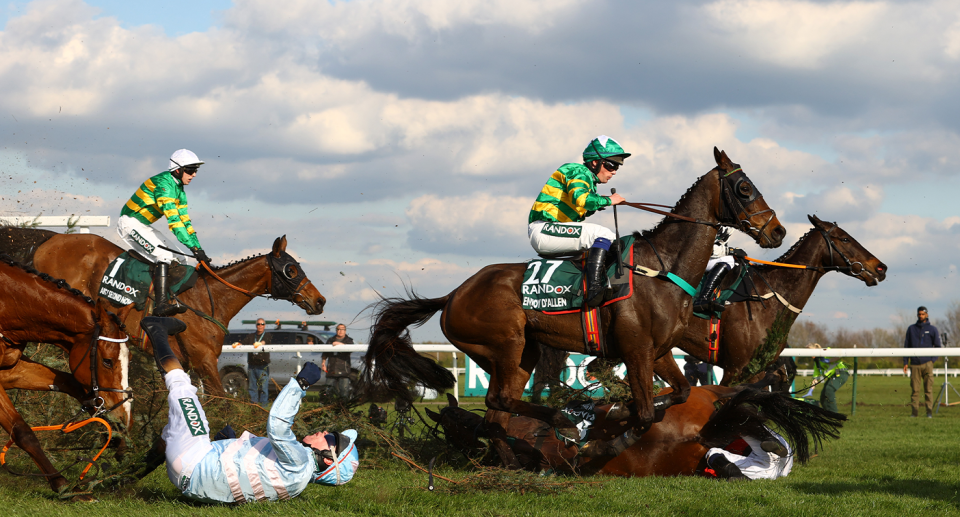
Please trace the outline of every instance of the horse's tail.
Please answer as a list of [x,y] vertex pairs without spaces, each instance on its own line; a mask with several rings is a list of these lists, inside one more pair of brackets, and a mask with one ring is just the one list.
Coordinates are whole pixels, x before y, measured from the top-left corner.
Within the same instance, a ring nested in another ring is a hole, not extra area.
[[434,314],[445,306],[449,296],[432,299],[422,298],[410,291],[410,299],[396,298],[383,299],[374,306],[374,314],[368,351],[365,357],[365,370],[363,374],[363,384],[368,391],[384,388],[393,395],[408,401],[413,399],[410,389],[412,380],[437,391],[445,391],[454,387],[455,379],[450,372],[433,361],[420,355],[413,349],[407,328],[412,325],[418,327],[427,322]]
[[768,435],[763,423],[772,422],[793,447],[795,459],[803,464],[810,458],[812,441],[814,451],[821,449],[824,438],[839,438],[839,430],[846,419],[845,415],[832,412],[780,393],[762,391],[748,387],[744,388],[718,410],[701,430],[700,434],[703,444],[710,447],[724,447],[741,435],[750,435],[762,439]]

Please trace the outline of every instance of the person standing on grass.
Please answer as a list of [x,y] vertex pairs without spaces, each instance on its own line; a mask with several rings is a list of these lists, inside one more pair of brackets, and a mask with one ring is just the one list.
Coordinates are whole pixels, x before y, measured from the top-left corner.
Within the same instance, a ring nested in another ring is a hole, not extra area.
[[[933,362],[938,358],[934,356],[915,357],[903,358],[904,364],[903,370],[906,375],[909,367],[911,380],[911,417],[918,417],[921,380],[923,383],[927,418],[933,418]],[[926,306],[920,306],[917,310],[917,322],[909,326],[906,333],[904,344],[904,348],[942,348],[941,340],[938,329],[930,323]]]
[[[351,392],[350,377],[350,352],[335,353],[331,352],[324,352],[321,357],[322,361],[321,368],[333,382],[334,388],[338,396],[345,399],[349,397]],[[346,328],[345,324],[341,323],[336,326],[336,334],[328,339],[327,343],[335,346],[339,345],[354,344],[354,340],[346,334]]]
[[[849,374],[846,366],[841,359],[837,359],[835,364],[829,359],[825,357],[814,357],[814,378],[822,379],[823,387],[821,391],[820,403],[822,408],[834,412],[839,412],[836,400],[836,393],[848,380]],[[815,343],[807,347],[813,349],[821,349],[819,344]]]

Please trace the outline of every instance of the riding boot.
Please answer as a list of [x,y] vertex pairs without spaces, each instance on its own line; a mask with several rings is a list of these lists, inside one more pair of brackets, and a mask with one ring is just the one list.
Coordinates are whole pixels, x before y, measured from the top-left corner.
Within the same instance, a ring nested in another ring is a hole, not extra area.
[[167,299],[168,295],[168,278],[169,264],[162,262],[156,262],[154,272],[154,284],[155,306],[153,312],[153,316],[164,317],[169,317],[186,312],[187,308],[181,305],[169,303]]
[[182,321],[171,318],[149,316],[142,319],[140,325],[149,338],[152,345],[158,370],[164,375],[174,369],[184,369],[169,344],[168,335],[173,335],[186,330],[186,325]]
[[718,477],[730,480],[745,480],[749,479],[742,472],[736,464],[732,462],[722,454],[718,453],[708,456],[707,463],[708,467],[714,470]]
[[584,302],[587,307],[597,307],[602,303],[607,284],[606,275],[604,269],[604,264],[608,250],[600,247],[591,247],[589,252],[584,273],[586,277],[587,285],[587,291]]
[[721,312],[725,309],[724,304],[716,302],[716,299],[719,293],[719,286],[726,274],[730,269],[729,265],[721,262],[717,264],[706,273],[703,282],[703,287],[694,301],[693,308],[694,312],[707,314],[715,312]]

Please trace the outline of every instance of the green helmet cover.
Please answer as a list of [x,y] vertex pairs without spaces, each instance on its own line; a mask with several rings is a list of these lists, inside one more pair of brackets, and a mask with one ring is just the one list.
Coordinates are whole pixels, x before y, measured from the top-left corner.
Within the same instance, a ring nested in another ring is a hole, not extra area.
[[605,158],[618,157],[625,158],[630,156],[631,154],[624,151],[621,145],[612,138],[605,135],[601,135],[592,140],[583,151],[583,158],[584,162]]

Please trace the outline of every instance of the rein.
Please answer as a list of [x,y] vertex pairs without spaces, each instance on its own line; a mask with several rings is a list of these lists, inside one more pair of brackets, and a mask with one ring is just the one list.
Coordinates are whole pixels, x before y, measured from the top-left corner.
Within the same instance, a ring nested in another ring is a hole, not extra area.
[[714,223],[669,212],[652,208],[650,207],[673,208],[667,205],[662,205],[650,203],[642,203],[626,202],[626,201],[621,204],[642,210],[677,219],[688,222],[710,226],[719,229],[722,225],[719,223]]
[[216,279],[225,285],[239,292],[248,296],[252,297],[263,296],[259,295],[253,294],[249,291],[233,285],[228,282],[218,275],[208,266],[206,262],[199,262],[207,272]]

